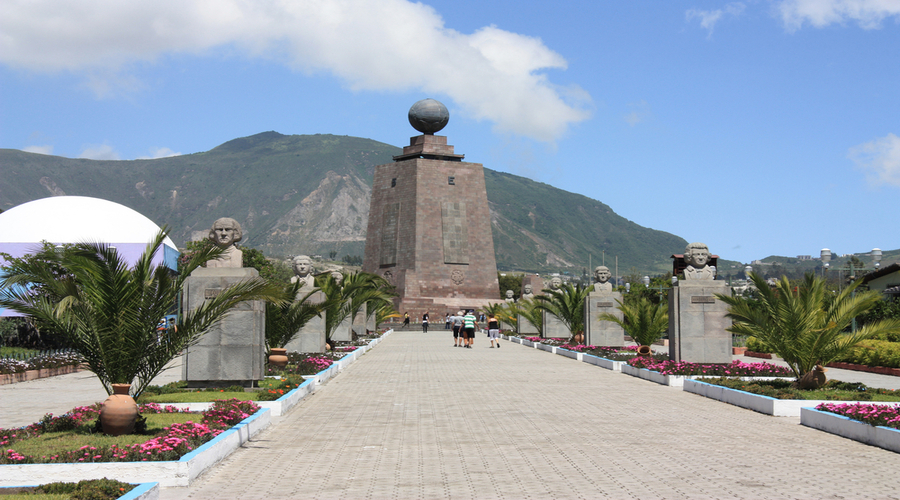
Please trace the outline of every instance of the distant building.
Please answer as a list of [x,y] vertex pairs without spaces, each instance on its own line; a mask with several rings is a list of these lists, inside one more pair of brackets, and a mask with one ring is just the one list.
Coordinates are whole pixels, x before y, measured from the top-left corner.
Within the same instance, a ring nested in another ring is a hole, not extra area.
[[810,255],[798,255],[797,258],[798,260],[803,261],[807,261],[812,260],[812,256]]

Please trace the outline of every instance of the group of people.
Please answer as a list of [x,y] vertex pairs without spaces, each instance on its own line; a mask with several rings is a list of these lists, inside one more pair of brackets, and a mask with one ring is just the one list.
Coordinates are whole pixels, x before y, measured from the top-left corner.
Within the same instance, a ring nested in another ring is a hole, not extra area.
[[[499,336],[500,330],[500,321],[492,315],[476,317],[473,308],[465,311],[459,311],[454,314],[447,313],[445,317],[445,329],[452,330],[454,341],[454,347],[473,348],[475,332],[478,328],[479,323],[486,324],[489,338],[491,342],[490,348],[500,348]],[[422,332],[427,334],[429,325],[429,313],[425,312],[422,316]],[[405,312],[403,322],[403,328],[408,330],[411,320],[410,314]]]

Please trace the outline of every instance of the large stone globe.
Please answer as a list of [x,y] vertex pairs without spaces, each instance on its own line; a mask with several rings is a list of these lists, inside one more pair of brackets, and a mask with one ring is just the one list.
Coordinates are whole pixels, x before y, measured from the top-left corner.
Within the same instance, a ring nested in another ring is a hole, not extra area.
[[430,98],[417,101],[410,109],[408,115],[409,122],[416,130],[425,134],[433,134],[443,129],[447,124],[449,120],[449,110],[440,102]]

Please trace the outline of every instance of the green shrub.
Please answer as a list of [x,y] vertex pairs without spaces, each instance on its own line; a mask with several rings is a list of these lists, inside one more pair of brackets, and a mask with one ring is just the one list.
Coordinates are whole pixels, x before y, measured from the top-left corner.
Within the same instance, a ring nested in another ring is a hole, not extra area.
[[38,487],[43,493],[52,494],[69,494],[72,500],[113,500],[118,498],[126,493],[135,487],[134,485],[114,480],[104,478],[97,480],[86,480],[75,483],[58,482],[46,484]]
[[746,339],[746,346],[749,351],[764,353],[771,353],[775,351],[767,345],[753,336],[748,336]]
[[845,356],[838,360],[839,361],[870,366],[878,366],[900,368],[900,343],[883,340],[868,340],[860,343],[855,347]]

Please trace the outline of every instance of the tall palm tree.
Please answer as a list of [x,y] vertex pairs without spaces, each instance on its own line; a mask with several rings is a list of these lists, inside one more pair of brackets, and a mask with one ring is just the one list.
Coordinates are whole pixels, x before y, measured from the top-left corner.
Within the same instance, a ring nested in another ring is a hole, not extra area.
[[[157,337],[157,321],[174,310],[189,274],[202,264],[219,256],[223,250],[213,247],[197,252],[174,273],[164,266],[151,264],[165,237],[165,231],[160,231],[148,245],[133,267],[129,267],[115,248],[103,243],[82,243],[65,249],[55,255],[47,255],[48,262],[23,260],[5,270],[6,275],[0,282],[0,305],[33,317],[59,331],[67,344],[84,358],[90,370],[99,378],[107,392],[112,394],[112,384],[132,384],[132,394],[137,397],[166,364],[195,342],[233,307],[245,300],[279,300],[277,293],[263,279],[252,279],[230,286],[192,311],[186,312],[164,341]],[[54,272],[61,267],[65,273]]]
[[568,283],[555,290],[551,289],[544,289],[544,294],[535,297],[535,308],[548,313],[558,318],[568,329],[570,333],[570,342],[574,339],[576,335],[583,334],[585,329],[584,322],[584,303],[592,288]]
[[[853,319],[871,309],[880,299],[878,292],[855,292],[858,282],[836,294],[828,291],[825,280],[808,273],[795,292],[787,277],[783,277],[771,288],[762,276],[751,272],[751,279],[758,290],[756,299],[716,294],[718,298],[730,306],[728,315],[734,322],[728,331],[740,335],[753,336],[772,348],[789,366],[797,378],[797,385],[813,388],[825,381],[820,367],[841,357],[861,341],[881,334],[900,332],[900,319],[886,319],[866,324],[854,333],[849,330]],[[815,369],[822,375],[813,378]]]
[[624,302],[617,300],[618,308],[622,313],[623,317],[619,318],[610,313],[602,313],[598,316],[598,320],[614,322],[622,327],[633,340],[641,346],[649,347],[653,342],[657,341],[668,328],[668,306],[664,303],[655,303],[647,297],[640,297],[635,300]]
[[310,303],[306,301],[316,292],[315,288],[308,291],[301,288],[303,284],[302,280],[279,286],[282,298],[282,303],[266,302],[266,329],[265,333],[267,348],[283,348],[293,340],[299,331],[311,320],[324,310],[324,305],[320,303]]

